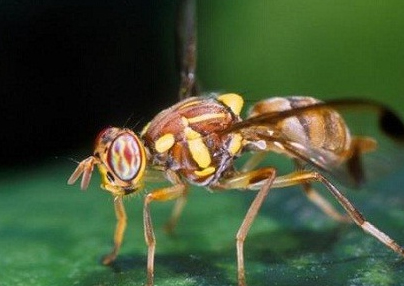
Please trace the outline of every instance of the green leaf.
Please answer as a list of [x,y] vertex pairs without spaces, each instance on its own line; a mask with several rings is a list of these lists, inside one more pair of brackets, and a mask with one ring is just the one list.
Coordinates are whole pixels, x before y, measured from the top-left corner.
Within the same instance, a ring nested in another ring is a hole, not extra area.
[[[99,178],[95,173],[88,191],[82,193],[77,185],[67,187],[66,182],[75,165],[55,165],[17,173],[11,177],[2,175],[0,207],[1,211],[0,252],[1,285],[143,285],[146,278],[146,246],[143,238],[142,215],[142,194],[127,199],[128,227],[123,246],[115,264],[111,267],[101,266],[100,258],[110,250],[115,223],[112,197],[107,193],[98,189]],[[401,258],[354,225],[342,225],[332,221],[310,203],[298,188],[272,190],[252,227],[245,243],[245,259],[248,285],[375,285],[404,285],[402,281],[404,266]],[[236,285],[236,267],[235,234],[255,193],[232,191],[219,194],[208,192],[201,188],[193,188],[189,200],[173,237],[164,233],[163,226],[172,208],[172,202],[151,204],[157,240],[155,285]],[[404,198],[399,187],[403,183],[402,172],[389,178],[378,191],[351,192],[346,193],[371,221],[402,244],[404,243]]]

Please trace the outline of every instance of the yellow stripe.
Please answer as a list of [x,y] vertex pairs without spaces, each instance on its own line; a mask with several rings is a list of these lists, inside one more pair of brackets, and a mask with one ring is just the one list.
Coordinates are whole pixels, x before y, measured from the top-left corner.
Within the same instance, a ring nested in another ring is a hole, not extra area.
[[211,161],[211,159],[209,151],[207,147],[204,143],[202,139],[200,134],[197,132],[188,127],[187,126],[184,130],[187,139],[188,145],[191,155],[193,159],[198,165],[201,168],[206,168],[210,165]]
[[162,136],[158,139],[156,140],[155,145],[157,152],[162,153],[168,150],[174,145],[175,141],[174,135],[170,133],[169,133]]
[[181,109],[191,106],[198,104],[202,101],[200,100],[194,100],[196,101],[192,101],[183,105],[178,108]]
[[204,177],[211,174],[215,172],[215,168],[213,167],[209,167],[207,168],[206,168],[200,171],[194,171],[195,174],[199,177]]
[[151,123],[152,122],[148,122],[147,124],[142,130],[140,134],[142,136],[147,132],[149,127]]
[[228,150],[232,156],[236,154],[240,151],[242,144],[242,137],[241,135],[236,133],[237,134],[233,134],[233,136],[229,145]]
[[189,123],[187,118],[185,117],[181,117],[182,122],[184,126],[184,127],[188,127]]
[[217,97],[217,99],[230,108],[234,113],[234,114],[239,115],[241,111],[244,104],[244,100],[243,99],[240,95],[232,93],[228,93],[230,94],[223,94]]
[[195,123],[212,119],[219,118],[225,118],[225,114],[223,113],[211,113],[209,114],[205,114],[198,116],[190,118],[187,118],[188,122],[191,123]]

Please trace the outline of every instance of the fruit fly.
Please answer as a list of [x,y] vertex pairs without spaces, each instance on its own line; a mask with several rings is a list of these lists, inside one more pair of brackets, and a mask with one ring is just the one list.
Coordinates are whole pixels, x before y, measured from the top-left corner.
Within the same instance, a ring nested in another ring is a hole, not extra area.
[[[69,184],[74,183],[82,174],[81,189],[87,188],[94,165],[98,166],[102,179],[101,187],[112,193],[118,221],[115,234],[115,247],[103,260],[104,264],[109,264],[114,261],[121,245],[126,223],[126,217],[122,201],[124,196],[141,191],[147,178],[146,167],[162,174],[171,182],[172,186],[155,190],[146,195],[144,205],[144,216],[145,236],[148,247],[148,284],[153,285],[155,240],[149,206],[152,201],[178,200],[170,222],[173,227],[185,201],[188,184],[199,185],[220,192],[233,189],[250,190],[258,190],[256,197],[252,203],[237,234],[238,277],[240,285],[245,285],[243,249],[243,244],[251,225],[270,189],[295,185],[302,185],[307,196],[330,216],[340,220],[346,220],[343,216],[337,213],[330,204],[311,187],[311,182],[320,182],[327,188],[347,212],[351,220],[394,251],[404,256],[404,249],[385,234],[365,219],[349,200],[322,173],[332,173],[337,170],[358,184],[364,180],[362,166],[360,161],[362,156],[372,152],[377,148],[377,143],[372,137],[356,137],[351,135],[347,126],[336,109],[367,108],[379,114],[381,129],[394,140],[404,143],[404,126],[397,116],[385,107],[377,103],[366,101],[339,101],[324,103],[310,97],[298,97],[272,98],[258,103],[254,106],[248,119],[240,120],[239,113],[243,102],[242,97],[236,94],[224,94],[216,96],[188,98],[161,112],[147,125],[139,136],[129,129],[107,128],[100,133],[96,140],[94,154],[81,162],[69,180]],[[301,166],[308,163],[320,171],[302,169],[280,177],[274,168],[268,167],[252,169],[253,164],[241,171],[234,170],[234,161],[239,155],[247,150],[259,152],[277,152],[295,160]]]
[[[180,102],[158,113],[143,129],[139,135],[126,128],[109,127],[100,132],[95,141],[95,149],[93,155],[82,161],[68,180],[68,184],[74,184],[82,175],[81,188],[87,189],[94,166],[98,167],[102,180],[101,187],[113,194],[117,223],[114,238],[114,248],[103,259],[103,264],[110,264],[117,258],[126,226],[126,215],[122,199],[128,195],[141,192],[149,178],[157,176],[164,177],[172,185],[153,190],[145,195],[143,217],[145,240],[148,248],[147,269],[147,285],[153,285],[154,275],[154,261],[156,242],[149,205],[154,201],[177,200],[169,224],[169,229],[173,229],[185,204],[189,185],[201,186],[216,192],[222,192],[234,189],[257,192],[236,235],[238,285],[246,285],[244,262],[244,242],[251,226],[263,202],[271,189],[301,184],[307,196],[327,214],[339,221],[350,220],[398,254],[404,257],[404,249],[388,236],[368,221],[326,176],[330,174],[359,186],[366,179],[363,158],[377,150],[379,144],[375,138],[364,136],[353,136],[342,116],[342,111],[369,111],[377,116],[380,129],[387,138],[401,146],[404,144],[404,124],[390,109],[376,102],[361,100],[342,100],[325,103],[311,97],[298,96],[279,98],[271,98],[258,102],[251,108],[248,116],[243,120],[240,115],[244,102],[243,97],[235,93],[213,94],[199,97],[195,78],[196,48],[196,37],[194,25],[194,1],[186,1],[180,22],[186,27],[181,30],[180,68],[181,72]],[[264,153],[278,152],[297,162],[298,170],[285,175],[279,175],[274,167],[256,167]],[[314,182],[321,182],[347,212],[348,217],[341,215],[310,185]],[[250,151],[255,153],[242,168],[236,169],[235,160],[242,154]]]

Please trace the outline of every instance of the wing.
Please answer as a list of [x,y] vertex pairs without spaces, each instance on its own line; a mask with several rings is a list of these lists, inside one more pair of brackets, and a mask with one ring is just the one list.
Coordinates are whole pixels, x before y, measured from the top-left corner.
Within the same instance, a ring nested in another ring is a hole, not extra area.
[[198,92],[198,88],[196,80],[197,50],[196,16],[196,0],[182,0],[178,2],[177,15],[177,31],[176,35],[177,55],[177,66],[180,73],[180,78],[179,99],[181,100],[192,96],[196,96]]
[[[264,140],[268,146],[273,146],[268,150],[283,150],[289,155],[323,172],[329,173],[343,183],[350,186],[359,187],[365,183],[384,175],[404,165],[404,125],[401,119],[390,109],[384,105],[377,102],[365,100],[337,100],[326,102],[319,102],[306,106],[286,110],[263,113],[240,122],[225,130],[224,133],[241,131],[248,140]],[[310,144],[304,144],[292,139],[273,127],[283,120],[294,117],[298,118],[308,112],[320,112],[325,109],[332,109],[342,116],[352,135],[352,142],[349,155],[343,156],[343,160],[334,153],[324,148],[314,147]]]

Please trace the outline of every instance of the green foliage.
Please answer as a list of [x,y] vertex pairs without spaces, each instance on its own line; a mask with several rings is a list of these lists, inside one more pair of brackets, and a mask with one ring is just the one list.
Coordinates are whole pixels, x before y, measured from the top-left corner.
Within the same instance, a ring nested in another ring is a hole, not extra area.
[[[50,165],[39,169],[20,172],[11,178],[3,175],[1,180],[0,207],[0,251],[1,285],[143,285],[146,275],[146,247],[143,239],[142,214],[142,194],[125,200],[129,222],[121,254],[112,268],[100,265],[101,256],[110,250],[115,222],[111,196],[97,188],[99,177],[95,174],[89,191],[81,192],[78,186],[66,186],[66,180],[75,166],[69,165]],[[354,225],[341,225],[332,221],[310,204],[299,189],[272,190],[247,238],[245,248],[247,276],[250,285],[340,285],[403,285],[404,264],[400,258]],[[164,234],[163,227],[173,203],[156,203],[151,206],[157,237],[156,270],[156,285],[236,285],[236,275],[235,234],[254,194],[235,191],[219,194],[213,194],[195,187],[190,194],[189,201],[173,237]],[[404,183],[401,174],[388,178],[379,191],[349,192],[348,195],[374,223],[402,244],[404,243],[404,197],[398,187]]]
[[320,0],[292,1],[267,1],[253,0],[217,1],[207,0],[198,2],[199,30],[199,53],[198,72],[204,90],[232,91],[242,93],[248,100],[278,95],[309,95],[324,99],[347,97],[361,97],[381,100],[392,105],[397,104],[397,109],[404,114],[400,106],[404,106],[404,40],[402,31],[404,30],[404,2],[399,0],[379,1],[355,0],[326,1]]

